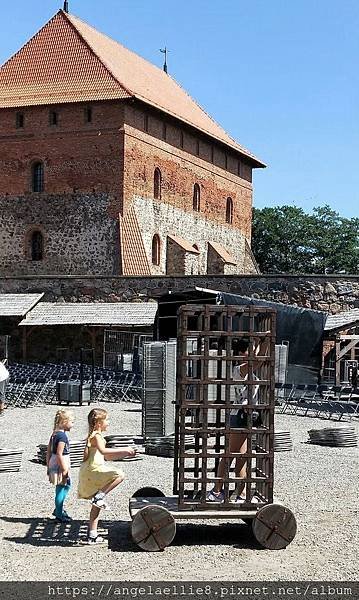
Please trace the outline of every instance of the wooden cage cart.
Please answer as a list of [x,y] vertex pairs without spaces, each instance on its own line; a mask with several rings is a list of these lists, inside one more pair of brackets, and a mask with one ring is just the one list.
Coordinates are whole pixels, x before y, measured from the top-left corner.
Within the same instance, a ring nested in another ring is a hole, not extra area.
[[157,488],[140,488],[130,500],[129,506],[132,523],[131,529],[133,540],[143,549],[149,551],[161,551],[172,542],[176,531],[176,521],[198,519],[241,520],[251,526],[256,540],[263,546],[270,549],[284,549],[293,539],[296,532],[296,521],[292,512],[280,504],[273,503],[274,423],[275,311],[266,308],[237,306],[185,305],[179,309],[177,347],[177,380],[173,496],[167,497]]

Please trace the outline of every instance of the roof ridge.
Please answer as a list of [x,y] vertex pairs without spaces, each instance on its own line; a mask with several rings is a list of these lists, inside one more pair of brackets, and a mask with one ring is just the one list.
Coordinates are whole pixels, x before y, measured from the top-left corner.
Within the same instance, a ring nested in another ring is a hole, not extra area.
[[[67,13],[61,9],[57,14],[61,13],[67,20],[71,26],[77,34],[86,45],[94,56],[99,60],[114,80],[129,94],[133,96],[135,94],[126,88],[119,80],[113,72],[105,60],[101,57],[100,57],[91,44],[84,36],[79,30],[76,26],[76,24],[72,21],[72,17],[79,20],[87,26],[90,27],[96,31],[93,27],[84,21],[83,21],[74,15]],[[102,34],[100,31],[101,35],[106,35]]]
[[[109,72],[121,86],[131,95],[135,97],[141,96],[144,100],[156,106],[163,112],[163,107],[142,95],[136,93],[125,86],[113,72],[105,60],[100,57],[81,32],[77,29],[76,24],[72,22],[72,18],[77,20],[84,25],[94,31],[95,34],[99,34],[104,37],[112,43],[116,44],[121,47],[126,51],[157,70],[162,73],[162,69],[136,52],[125,46],[120,42],[99,30],[87,22],[75,15],[64,13],[67,18],[80,36],[85,42],[91,50],[94,55],[99,59]],[[173,77],[169,74],[166,74],[166,77],[170,78],[175,85],[178,86],[191,102],[195,103],[200,110],[203,111],[215,126],[219,127],[237,148],[237,152],[241,150],[249,157],[258,160],[253,153],[239,143],[223,128],[195,98],[191,96],[185,88]],[[181,115],[173,110],[173,115],[181,121],[185,120]],[[215,139],[214,135],[204,128],[201,128],[203,132]],[[188,120],[186,122],[197,129],[199,129],[198,125]],[[58,12],[64,12],[62,10]]]
[[58,15],[64,11],[60,10],[48,21],[29,39],[24,44],[2,64],[0,66],[0,71],[11,61],[31,43]]

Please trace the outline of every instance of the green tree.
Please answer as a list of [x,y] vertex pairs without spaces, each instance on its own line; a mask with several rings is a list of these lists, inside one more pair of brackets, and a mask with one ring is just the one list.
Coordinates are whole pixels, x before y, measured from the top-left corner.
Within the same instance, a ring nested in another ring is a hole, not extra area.
[[351,219],[344,218],[327,206],[314,208],[312,214],[306,214],[301,208],[290,206],[273,207],[253,210],[252,249],[262,272],[267,273],[320,273],[337,272],[357,273],[359,269],[359,219],[355,218]]

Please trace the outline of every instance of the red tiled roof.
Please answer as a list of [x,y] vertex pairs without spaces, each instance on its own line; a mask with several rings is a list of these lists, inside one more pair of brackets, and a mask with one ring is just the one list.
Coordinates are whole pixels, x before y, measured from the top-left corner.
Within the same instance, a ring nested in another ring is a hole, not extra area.
[[151,274],[139,226],[133,206],[127,212],[124,217],[119,216],[120,228],[121,261],[122,263],[122,275],[149,275]]
[[171,76],[71,14],[59,11],[22,49],[6,62],[0,70],[0,107],[14,107],[32,105],[93,100],[136,98],[161,110],[187,123],[240,152],[253,160],[259,166],[266,166],[246,149],[232,139],[185,91]]
[[222,245],[216,242],[211,241],[207,243],[209,243],[218,255],[225,263],[235,265],[237,264],[237,262],[228,252]]
[[119,83],[89,46],[84,41],[64,13],[60,11],[21,49],[0,68],[0,107],[20,106],[83,101],[95,99],[128,98],[132,96]]
[[179,246],[187,252],[190,252],[195,254],[199,254],[199,250],[198,250],[189,242],[183,238],[179,236],[168,235],[168,239],[169,238],[173,241]]

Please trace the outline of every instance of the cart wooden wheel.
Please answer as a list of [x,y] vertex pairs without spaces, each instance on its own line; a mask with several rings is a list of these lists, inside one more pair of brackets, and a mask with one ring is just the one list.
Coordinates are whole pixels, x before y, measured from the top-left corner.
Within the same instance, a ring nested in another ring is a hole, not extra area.
[[131,530],[132,537],[135,543],[144,550],[151,552],[161,551],[171,543],[175,536],[176,530],[176,524],[173,515],[165,508],[154,505],[150,505],[141,509],[134,515]]
[[257,541],[264,547],[270,549],[283,549],[293,540],[296,534],[297,526],[294,514],[287,508],[278,504],[269,504],[259,509],[253,520],[252,526],[254,535]]
[[165,497],[164,493],[158,489],[154,487],[144,487],[139,489],[134,493],[132,497],[134,498],[157,497]]

